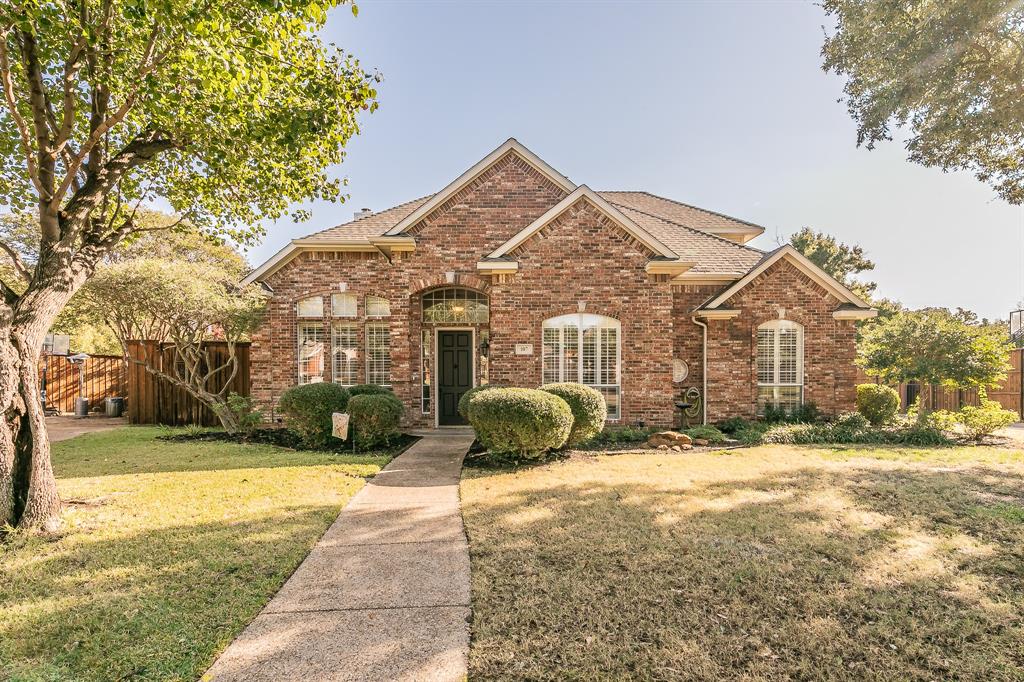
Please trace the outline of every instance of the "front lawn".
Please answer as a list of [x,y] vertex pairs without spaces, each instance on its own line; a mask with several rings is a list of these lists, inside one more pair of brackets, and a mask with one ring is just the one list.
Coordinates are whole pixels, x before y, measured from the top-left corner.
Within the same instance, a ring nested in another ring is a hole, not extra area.
[[61,496],[67,506],[63,533],[53,538],[15,535],[0,545],[0,680],[106,680],[129,679],[194,680],[283,584],[347,501],[390,459],[386,454],[349,456],[318,452],[295,452],[269,446],[211,442],[173,442],[157,439],[161,428],[129,427],[55,443],[53,455]]
[[471,544],[473,612],[470,679],[930,679],[1021,680],[1024,665],[1024,452],[993,448],[895,449],[766,447],[715,453],[587,455],[519,471],[466,470],[462,485],[463,509]]

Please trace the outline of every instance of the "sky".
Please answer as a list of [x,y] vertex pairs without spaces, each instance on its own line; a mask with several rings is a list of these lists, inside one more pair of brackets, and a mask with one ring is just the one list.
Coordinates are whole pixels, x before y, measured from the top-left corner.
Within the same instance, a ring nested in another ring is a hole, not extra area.
[[316,202],[300,205],[312,211],[312,220],[297,224],[285,219],[268,226],[268,237],[247,255],[257,265],[294,238],[347,221],[362,207],[380,210],[439,190],[509,137],[514,137],[575,182],[599,190],[644,190],[757,223],[767,231],[750,245],[769,250],[805,225],[862,246],[877,268],[867,276],[879,284],[877,294],[914,308],[926,306],[965,307],[985,317],[1004,319],[1024,296],[1024,208],[1010,206],[968,173],[945,173],[909,163],[900,141],[884,144],[872,151],[857,148],[855,126],[841,102],[843,79],[821,71],[820,49],[828,20],[819,6],[808,2],[397,2],[363,0],[356,18],[346,6],[333,11],[322,36],[358,57],[365,68],[380,71],[379,110],[362,118],[362,133],[348,144],[345,162],[330,172],[348,180],[346,203]]

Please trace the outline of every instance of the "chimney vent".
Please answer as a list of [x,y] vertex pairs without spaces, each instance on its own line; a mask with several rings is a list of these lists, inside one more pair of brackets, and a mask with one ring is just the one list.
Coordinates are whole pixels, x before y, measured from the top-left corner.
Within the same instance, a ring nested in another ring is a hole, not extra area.
[[363,208],[353,213],[354,214],[353,218],[357,220],[363,218],[373,215],[373,211],[368,208]]

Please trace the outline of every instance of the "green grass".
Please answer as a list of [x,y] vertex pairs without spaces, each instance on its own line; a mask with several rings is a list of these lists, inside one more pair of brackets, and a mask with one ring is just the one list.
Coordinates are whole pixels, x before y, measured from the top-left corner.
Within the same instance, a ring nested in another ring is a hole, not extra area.
[[728,679],[1021,680],[1024,660],[1024,452],[997,448],[818,448],[769,446],[715,453],[588,455],[516,471],[466,471],[462,484],[463,510],[471,545],[473,612],[470,679],[653,679],[709,680]]
[[53,445],[53,458],[65,510],[63,531],[54,538],[16,534],[0,545],[0,680],[105,680],[128,679],[194,680],[283,584],[344,505],[390,458],[386,455],[343,456],[219,442],[168,442],[155,439],[165,431],[156,428],[131,427],[85,436]]

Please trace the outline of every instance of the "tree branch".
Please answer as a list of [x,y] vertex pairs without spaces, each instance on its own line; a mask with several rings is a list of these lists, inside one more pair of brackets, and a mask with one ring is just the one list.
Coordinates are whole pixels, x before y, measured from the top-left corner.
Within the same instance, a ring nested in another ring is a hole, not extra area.
[[30,270],[24,263],[17,251],[5,242],[0,241],[0,250],[3,250],[11,260],[17,273],[27,282],[31,281],[32,275]]
[[24,154],[26,159],[29,176],[40,197],[45,200],[49,198],[40,180],[34,151],[32,145],[32,132],[27,122],[18,110],[8,52],[6,42],[9,30],[0,35],[0,76],[8,109],[18,129]]
[[40,182],[52,201],[55,178],[55,164],[51,149],[51,134],[49,120],[48,97],[42,73],[35,36],[30,31],[17,31],[25,75],[28,82],[29,103],[31,108],[36,137],[37,167]]

